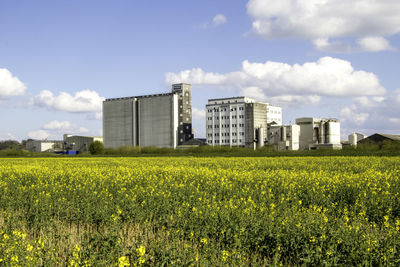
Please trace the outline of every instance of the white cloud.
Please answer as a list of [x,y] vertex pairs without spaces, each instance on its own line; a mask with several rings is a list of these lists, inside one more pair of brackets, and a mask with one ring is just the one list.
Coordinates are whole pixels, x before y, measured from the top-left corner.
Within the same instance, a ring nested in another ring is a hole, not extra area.
[[205,29],[213,27],[217,27],[227,23],[227,19],[225,15],[221,14],[216,14],[218,15],[215,15],[211,22],[207,22],[200,25],[200,28]]
[[347,107],[343,108],[340,114],[342,121],[342,122],[350,124],[355,124],[356,126],[360,126],[364,124],[367,120],[369,118],[369,114],[364,112],[359,112],[355,106],[350,106],[352,107]]
[[36,131],[31,131],[28,133],[28,137],[31,139],[42,140],[47,139],[53,136],[45,130],[34,130]]
[[18,77],[13,76],[11,72],[7,69],[3,68],[0,68],[0,98],[3,97],[14,96],[23,95],[25,92],[27,88],[25,84],[18,79]]
[[92,113],[101,112],[102,108],[102,101],[106,98],[99,96],[98,92],[87,89],[87,90],[78,91],[73,95],[63,92],[56,96],[51,91],[45,90],[41,91],[38,95],[33,98],[31,102],[35,105],[41,107],[45,107],[52,110],[58,110],[67,112],[78,113]]
[[387,50],[395,50],[389,43],[389,41],[382,37],[364,37],[366,38],[359,39],[358,42],[362,50],[367,51],[375,52]]
[[182,81],[191,81],[189,82],[193,84],[210,85],[218,85],[223,84],[226,80],[227,79],[225,75],[206,72],[199,68],[193,68],[195,69],[182,71],[176,74],[177,73],[172,73],[170,72],[166,73],[166,75],[165,79],[167,84],[169,84]]
[[217,14],[213,19],[213,25],[216,26],[217,26],[227,23],[227,19],[225,15],[221,14]]
[[312,41],[316,49],[327,52],[334,53],[348,53],[352,52],[353,49],[352,49],[351,45],[341,41],[335,41],[331,42],[328,38],[319,38]]
[[192,118],[195,119],[201,119],[205,120],[205,110],[198,109],[194,107],[192,107]]
[[391,131],[389,132],[399,133],[400,129],[400,89],[387,93],[387,95],[378,97],[358,97],[354,99],[352,104],[343,108],[340,113],[341,119],[346,128],[361,128],[367,131],[375,131],[379,129],[383,132]]
[[[253,22],[252,28],[255,33],[268,39],[274,39],[295,38],[313,40],[317,49],[326,50],[334,50],[339,53],[343,48],[348,49],[347,45],[339,41],[328,42],[328,39],[353,38],[359,38],[359,44],[364,51],[371,51],[392,50],[390,45],[383,37],[395,35],[400,32],[400,1],[396,0],[351,0],[274,0],[249,0],[247,7],[248,14],[252,18]],[[370,36],[374,36],[372,40]]]
[[77,125],[68,121],[60,121],[54,120],[43,125],[40,129],[29,132],[28,135],[29,138],[41,140],[45,139],[54,138],[61,135],[66,134],[84,134],[90,132],[87,128]]
[[228,88],[236,90],[243,94],[254,97],[260,100],[267,100],[275,97],[275,100],[282,102],[309,103],[316,103],[320,101],[320,96],[348,97],[349,96],[377,96],[385,94],[386,90],[380,83],[378,77],[373,73],[354,69],[349,61],[328,57],[324,57],[314,62],[307,62],[301,65],[297,64],[291,65],[285,63],[268,61],[264,63],[254,63],[247,61],[243,61],[241,70],[224,74],[206,72],[198,68],[182,71],[178,73],[167,73],[165,79],[166,84],[182,82],[190,83],[195,86],[212,86],[224,89]]
[[60,122],[60,121],[55,120],[45,124],[42,128],[42,129],[47,130],[59,132],[64,133],[86,133],[90,131],[87,128],[83,127],[81,127],[68,121],[64,121]]

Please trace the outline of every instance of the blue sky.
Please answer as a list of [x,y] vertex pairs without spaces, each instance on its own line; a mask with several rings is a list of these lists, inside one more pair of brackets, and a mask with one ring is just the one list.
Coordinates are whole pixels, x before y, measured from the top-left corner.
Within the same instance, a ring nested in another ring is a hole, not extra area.
[[244,95],[282,106],[285,123],[294,122],[296,118],[306,116],[339,118],[342,123],[342,139],[354,131],[370,134],[375,132],[400,133],[400,77],[399,73],[400,23],[400,2],[393,0],[350,0],[258,0],[146,1],[102,1],[96,0],[76,1],[22,1],[2,0],[0,7],[0,140],[36,138],[61,139],[63,133],[90,135],[102,135],[101,101],[105,98],[150,94],[169,91],[172,82],[187,82],[193,84],[193,118],[196,137],[205,137],[204,108],[208,98]]

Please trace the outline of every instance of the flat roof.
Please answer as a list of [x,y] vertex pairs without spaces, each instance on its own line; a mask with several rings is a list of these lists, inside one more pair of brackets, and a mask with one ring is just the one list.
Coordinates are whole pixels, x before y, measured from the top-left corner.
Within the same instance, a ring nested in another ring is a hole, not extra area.
[[174,92],[169,92],[171,93],[165,93],[157,94],[147,95],[135,96],[127,97],[113,98],[109,98],[104,100],[103,102],[113,101],[124,100],[139,98],[146,98],[162,96],[167,96],[175,94]]

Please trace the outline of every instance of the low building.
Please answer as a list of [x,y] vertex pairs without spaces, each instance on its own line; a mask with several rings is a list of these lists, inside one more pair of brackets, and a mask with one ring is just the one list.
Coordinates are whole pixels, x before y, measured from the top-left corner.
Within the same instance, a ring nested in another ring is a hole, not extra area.
[[103,138],[101,137],[87,136],[75,136],[67,134],[64,134],[63,142],[65,150],[69,150],[83,152],[89,151],[89,147],[92,142],[97,141],[103,142]]
[[286,150],[299,150],[300,129],[300,125],[269,125],[267,131],[267,144],[274,146],[274,149],[279,151]]
[[386,134],[378,133],[376,133],[363,139],[357,142],[359,143],[356,144],[381,144],[384,142],[391,142],[400,143],[400,135]]
[[340,137],[340,124],[339,120],[330,118],[308,118],[300,118],[296,119],[296,124],[300,126],[300,133],[299,146],[300,150],[316,149],[323,148],[341,149],[342,147]]
[[63,151],[63,141],[55,140],[31,140],[31,139],[26,141],[26,149],[33,152],[59,152]]
[[274,123],[278,125],[282,125],[282,108],[273,106],[268,103],[257,102],[250,97],[238,97],[215,99],[209,99],[206,108],[206,136],[207,144],[213,146],[217,145],[236,146],[248,147],[253,148],[257,142],[262,147],[266,139],[268,123]]

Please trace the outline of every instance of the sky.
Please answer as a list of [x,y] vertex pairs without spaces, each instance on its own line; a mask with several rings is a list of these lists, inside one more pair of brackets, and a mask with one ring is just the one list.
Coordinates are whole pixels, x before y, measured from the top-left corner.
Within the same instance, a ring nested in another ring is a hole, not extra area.
[[239,96],[247,96],[283,107],[283,120],[285,124],[295,123],[296,118],[307,117],[338,118],[341,122],[341,137],[346,141],[348,133],[357,132],[369,135],[377,132],[400,134],[400,0],[212,0],[107,0],[47,0],[0,0],[0,140],[49,139],[62,139],[63,134],[102,136],[102,101],[107,98],[122,97],[170,92],[172,83],[192,83],[193,127],[196,138],[205,137],[205,107],[208,99]]

